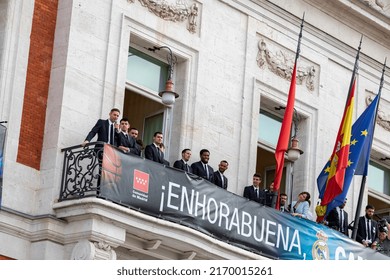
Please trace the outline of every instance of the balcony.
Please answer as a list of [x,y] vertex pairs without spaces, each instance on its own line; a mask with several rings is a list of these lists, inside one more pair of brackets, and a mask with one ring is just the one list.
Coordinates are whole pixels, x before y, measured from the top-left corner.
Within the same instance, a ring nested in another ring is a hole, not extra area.
[[336,231],[315,222],[291,216],[224,190],[201,178],[139,157],[121,153],[117,148],[102,143],[90,143],[84,147],[76,146],[64,149],[64,167],[59,202],[53,206],[57,217],[66,221],[64,228],[64,244],[77,244],[73,247],[71,258],[97,259],[101,258],[118,259],[303,259],[381,259],[386,257],[374,251],[366,248]]
[[[103,163],[103,143],[96,142],[88,144],[84,147],[79,145],[63,149],[64,157],[64,162],[61,188],[58,201],[53,207],[57,217],[66,220],[67,224],[64,230],[64,243],[71,243],[75,244],[70,258],[75,259],[194,259],[198,260],[207,259],[267,259],[260,255],[237,247],[184,225],[179,222],[172,222],[163,217],[143,210],[138,206],[113,197],[107,189],[108,184],[101,184],[101,177],[107,177],[107,170],[102,171]],[[181,174],[181,172],[135,156],[127,155],[128,159],[163,170],[168,170]],[[110,177],[115,183],[115,175]],[[149,191],[154,190],[151,185]]]

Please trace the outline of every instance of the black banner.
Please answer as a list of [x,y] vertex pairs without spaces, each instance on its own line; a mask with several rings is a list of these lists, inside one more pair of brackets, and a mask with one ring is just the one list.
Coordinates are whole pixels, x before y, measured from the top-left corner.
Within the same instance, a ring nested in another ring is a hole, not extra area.
[[194,229],[244,249],[275,259],[390,259],[385,256],[367,248],[342,234],[323,225],[304,219],[298,218],[257,203],[227,191],[197,176],[138,157],[122,153],[109,145],[105,145],[104,149],[102,178],[100,192],[102,197],[153,216],[162,218]]

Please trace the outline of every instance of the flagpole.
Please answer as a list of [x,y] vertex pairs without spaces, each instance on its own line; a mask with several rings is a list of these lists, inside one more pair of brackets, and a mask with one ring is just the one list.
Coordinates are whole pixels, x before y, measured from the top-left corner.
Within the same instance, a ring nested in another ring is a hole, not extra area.
[[[356,78],[356,73],[358,70],[358,65],[360,54],[361,47],[362,43],[363,36],[362,34],[361,39],[359,45],[357,54],[356,55],[354,67],[351,80],[350,83],[349,89],[348,93],[350,94],[353,84]],[[348,103],[348,99],[347,97],[346,104]]]
[[[295,97],[295,90],[297,61],[299,57],[302,34],[304,22],[305,12],[303,15],[301,22],[296,54],[295,59],[291,80],[288,98],[284,116],[283,119],[279,137],[275,152],[276,170],[274,180],[274,192],[277,193],[277,199],[275,208],[279,210],[280,187],[280,183],[282,175],[284,164],[284,157],[291,139],[290,139],[292,123],[294,105]],[[290,126],[288,136],[287,132],[288,126]]]
[[[341,175],[343,176],[342,180],[340,184],[335,180],[337,173],[337,169],[340,162],[338,162],[338,157],[337,153],[338,149],[337,145],[340,144],[337,139],[340,137],[347,137],[343,134],[348,131],[343,131],[345,119],[349,102],[352,102],[354,95],[356,83],[356,77],[358,69],[359,59],[363,36],[362,34],[360,41],[357,52],[355,60],[349,88],[344,111],[342,121],[340,125],[335,144],[330,160],[330,169],[335,169],[330,171],[328,177],[323,194],[320,196],[321,202],[321,206],[326,208],[326,213],[333,209],[327,209],[327,205],[332,202],[335,197],[342,192],[343,184],[344,186],[345,169],[340,168]],[[324,215],[317,215],[317,222],[323,221]],[[352,118],[352,113],[350,113],[349,118]],[[339,193],[337,188],[342,189]],[[348,142],[348,151],[350,145]],[[352,128],[348,128],[350,133],[351,129]],[[345,165],[345,162],[340,163]],[[335,162],[335,156],[337,160]],[[345,154],[344,159],[345,161]]]
[[298,38],[298,42],[296,54],[295,59],[295,66],[299,57],[300,51],[300,49],[301,41],[303,28],[304,24],[304,21],[305,13],[303,13],[303,16],[301,21],[299,37]]
[[[357,206],[355,214],[353,229],[352,235],[351,238],[356,241],[358,225],[358,221],[360,216],[360,212],[365,188],[367,174],[362,177],[362,179],[359,194]],[[386,65],[387,58],[386,58],[383,66],[381,79],[380,82],[380,86],[378,92],[378,101],[376,110],[375,115],[373,129],[372,134],[372,138],[374,135],[375,127],[378,111],[381,94],[382,89],[384,82],[384,76]],[[372,146],[373,141],[371,141],[371,146]],[[371,147],[369,148],[371,151]]]

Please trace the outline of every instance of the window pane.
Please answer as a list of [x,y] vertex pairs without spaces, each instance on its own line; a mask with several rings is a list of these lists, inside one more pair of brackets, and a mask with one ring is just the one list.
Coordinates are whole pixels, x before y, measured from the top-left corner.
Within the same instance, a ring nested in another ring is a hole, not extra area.
[[259,115],[259,133],[258,137],[260,142],[268,144],[273,146],[276,147],[279,136],[281,125],[281,120],[264,111],[261,111]]
[[390,171],[382,166],[373,162],[370,162],[367,179],[368,185],[369,188],[374,190],[385,194],[388,195],[390,194],[390,186],[389,188],[390,180]]
[[164,88],[167,77],[168,71],[168,65],[156,59],[134,49],[130,47],[129,52],[127,70],[127,80],[134,82],[139,85],[146,87],[156,92],[160,92]]
[[143,137],[143,140],[145,145],[150,144],[153,142],[153,137],[154,133],[158,131],[162,132],[163,130],[163,117],[164,117],[163,113],[161,113],[156,115],[145,118],[145,129]]

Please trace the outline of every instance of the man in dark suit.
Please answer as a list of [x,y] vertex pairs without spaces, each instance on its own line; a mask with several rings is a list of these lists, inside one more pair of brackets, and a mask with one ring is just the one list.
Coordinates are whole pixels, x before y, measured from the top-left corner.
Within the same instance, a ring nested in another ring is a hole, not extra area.
[[367,205],[365,209],[365,216],[360,217],[359,220],[357,232],[356,241],[362,243],[365,247],[370,247],[375,240],[376,240],[378,233],[378,231],[377,222],[372,219],[372,218],[374,214],[375,210],[374,206],[370,205]]
[[337,230],[346,235],[349,236],[348,231],[348,214],[344,209],[345,206],[347,201],[346,197],[344,201],[340,206],[336,207],[329,211],[328,215],[326,216],[324,220],[324,224],[336,230]]
[[190,149],[187,148],[182,150],[182,159],[178,160],[175,161],[173,167],[182,170],[186,172],[193,173],[192,168],[188,163],[189,160],[192,154]]
[[127,118],[122,118],[120,121],[120,132],[116,132],[116,141],[118,148],[122,150],[125,153],[130,153],[136,155],[140,155],[141,152],[138,145],[136,144],[136,140],[132,137],[130,136],[128,132],[130,125],[130,124]]
[[108,143],[112,145],[116,145],[115,135],[115,131],[119,128],[118,124],[116,123],[119,117],[120,113],[119,109],[115,108],[111,109],[111,110],[109,114],[109,119],[105,120],[101,119],[98,120],[95,125],[92,129],[88,134],[85,140],[82,144],[82,146],[84,146],[88,143],[94,138],[97,133],[98,136],[97,141]]
[[209,181],[213,183],[214,181],[214,172],[213,168],[208,165],[208,164],[210,153],[207,149],[202,149],[200,152],[200,161],[196,162],[191,165],[193,171],[192,173]]
[[328,227],[332,228],[336,230],[339,230],[340,223],[339,218],[339,214],[336,208],[338,207],[336,207],[329,211],[329,212],[326,216],[323,221],[323,224],[328,226]]
[[276,202],[278,194],[277,192],[274,192],[274,181],[272,181],[269,187],[269,188],[264,190],[266,194],[265,206],[266,205],[270,207],[275,208],[276,204]]
[[153,138],[153,143],[146,146],[145,149],[145,158],[156,162],[159,163],[169,166],[169,162],[164,159],[164,152],[160,149],[163,140],[163,136],[162,132],[155,132]]
[[[84,141],[80,146],[84,146],[92,140],[97,133],[97,141],[105,142],[112,145],[116,145],[115,132],[119,129],[119,125],[117,123],[120,113],[119,109],[113,107],[109,114],[109,119],[104,120],[99,118],[95,125],[89,133]],[[103,146],[102,144],[96,144],[94,150],[94,154],[98,157],[99,171],[99,175],[97,179],[97,194],[99,194],[99,190],[101,181],[101,171],[102,171],[101,167],[103,156],[102,150]]]
[[285,212],[289,213],[290,211],[289,207],[288,209],[288,205],[287,201],[288,197],[286,193],[282,193],[280,194],[279,203],[279,211],[281,212]]
[[218,168],[218,170],[214,172],[214,184],[224,189],[227,189],[228,185],[228,180],[224,174],[228,167],[228,163],[226,160],[222,160],[219,165]]
[[142,151],[144,150],[144,146],[142,140],[137,138],[139,137],[138,136],[139,132],[137,128],[133,127],[131,127],[129,131],[129,135],[133,137],[136,143],[137,148],[139,152],[137,155],[141,156]]
[[256,173],[253,176],[253,185],[245,187],[243,195],[244,197],[257,202],[261,204],[265,205],[266,199],[266,194],[264,190],[260,189],[260,185],[262,180],[260,174]]

